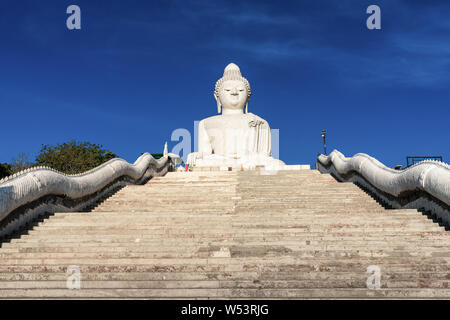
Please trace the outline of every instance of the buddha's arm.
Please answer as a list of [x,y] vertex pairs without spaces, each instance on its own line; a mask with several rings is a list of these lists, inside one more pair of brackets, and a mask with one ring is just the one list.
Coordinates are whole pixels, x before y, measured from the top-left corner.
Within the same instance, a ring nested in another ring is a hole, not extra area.
[[198,140],[199,144],[199,153],[202,155],[208,155],[212,154],[212,148],[211,144],[210,139],[206,131],[203,121],[200,121],[198,131],[199,136]]

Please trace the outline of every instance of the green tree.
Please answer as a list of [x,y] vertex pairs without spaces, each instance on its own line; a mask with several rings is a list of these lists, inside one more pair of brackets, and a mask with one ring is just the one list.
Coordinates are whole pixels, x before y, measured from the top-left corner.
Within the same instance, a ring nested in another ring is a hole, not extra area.
[[1,179],[12,174],[13,174],[12,169],[10,164],[6,163],[2,164],[0,162],[0,179]]
[[153,153],[155,154],[150,154],[154,157],[152,158],[159,159],[163,157],[163,154],[161,153]]
[[64,173],[71,174],[81,173],[96,167],[109,160],[117,157],[117,155],[108,150],[104,150],[101,145],[93,144],[89,142],[79,142],[71,141],[66,143],[55,145],[57,146],[46,145],[42,145],[40,152],[36,157],[36,164],[50,167]]

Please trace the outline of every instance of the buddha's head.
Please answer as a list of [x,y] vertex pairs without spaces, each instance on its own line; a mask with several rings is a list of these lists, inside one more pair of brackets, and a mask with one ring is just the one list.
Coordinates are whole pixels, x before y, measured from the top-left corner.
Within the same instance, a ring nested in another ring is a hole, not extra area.
[[248,111],[248,103],[251,93],[249,82],[242,76],[239,68],[236,64],[231,63],[225,68],[223,77],[216,82],[214,96],[217,102],[218,113],[222,113],[222,109],[241,110],[245,110],[246,114]]

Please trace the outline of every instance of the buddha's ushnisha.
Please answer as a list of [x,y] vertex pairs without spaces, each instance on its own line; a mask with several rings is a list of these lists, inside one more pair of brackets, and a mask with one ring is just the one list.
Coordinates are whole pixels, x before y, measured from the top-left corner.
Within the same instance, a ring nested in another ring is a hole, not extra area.
[[200,120],[198,131],[198,140],[199,151],[188,155],[187,163],[191,166],[212,166],[243,167],[247,169],[260,165],[272,167],[285,164],[281,161],[271,157],[271,142],[270,127],[266,121],[254,114],[248,112],[248,104],[251,94],[250,84],[247,79],[243,77],[238,66],[231,62],[225,69],[223,76],[216,82],[214,96],[217,102],[217,108],[219,115]]

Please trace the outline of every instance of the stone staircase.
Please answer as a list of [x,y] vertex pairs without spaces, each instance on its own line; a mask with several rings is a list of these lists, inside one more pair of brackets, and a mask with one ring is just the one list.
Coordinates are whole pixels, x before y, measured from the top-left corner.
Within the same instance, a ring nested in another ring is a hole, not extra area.
[[[57,213],[42,221],[25,235],[2,244],[0,251],[0,298],[299,298],[450,298],[450,233],[415,210],[386,210],[354,184],[337,182],[329,175],[322,175],[314,170],[272,172],[254,171],[232,172],[175,172],[153,179],[143,186],[127,186],[89,212]],[[367,289],[368,266],[377,266],[380,271],[380,289]],[[80,271],[80,289],[68,289],[67,278],[73,280],[75,275],[66,273],[75,265]]]

